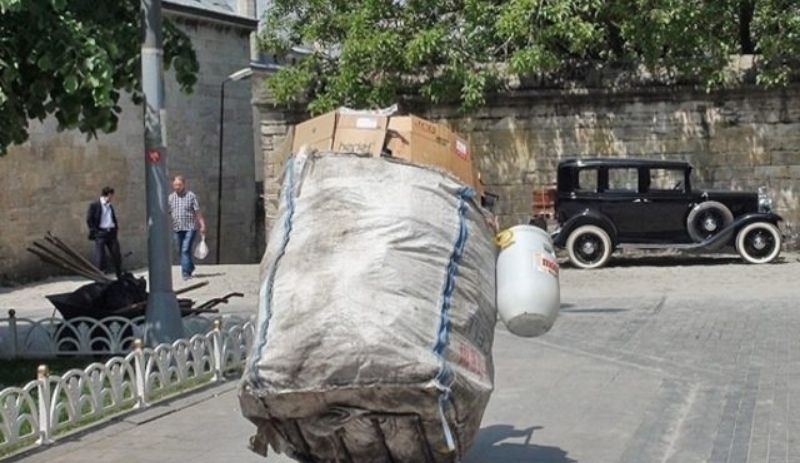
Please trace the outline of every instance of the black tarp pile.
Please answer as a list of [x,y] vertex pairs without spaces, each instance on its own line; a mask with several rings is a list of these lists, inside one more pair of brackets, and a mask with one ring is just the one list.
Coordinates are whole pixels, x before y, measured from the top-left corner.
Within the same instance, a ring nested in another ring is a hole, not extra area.
[[[66,321],[77,317],[86,317],[98,319],[111,316],[118,316],[132,319],[144,315],[148,297],[146,280],[127,273],[113,281],[84,257],[53,234],[49,232],[42,240],[34,242],[27,250],[36,255],[43,261],[75,275],[84,277],[93,281],[71,292],[46,296]],[[218,313],[213,307],[221,303],[227,303],[230,297],[242,297],[242,293],[230,293],[222,297],[212,299],[202,304],[196,305],[192,299],[178,299],[182,316],[196,315],[202,313]],[[180,294],[208,285],[209,282],[200,282],[174,292]]]

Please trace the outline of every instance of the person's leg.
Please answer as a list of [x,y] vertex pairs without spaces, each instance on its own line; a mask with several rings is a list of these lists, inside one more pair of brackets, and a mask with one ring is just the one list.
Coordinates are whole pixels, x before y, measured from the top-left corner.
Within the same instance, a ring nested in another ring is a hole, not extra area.
[[95,238],[94,243],[94,250],[92,258],[92,262],[95,267],[101,271],[105,270],[104,269],[106,238],[104,232],[99,232]]
[[116,232],[112,232],[109,237],[107,244],[109,250],[112,263],[117,277],[121,277],[122,273],[122,262],[120,248]]
[[196,230],[187,231],[187,236],[185,240],[188,242],[186,254],[188,261],[188,266],[189,272],[188,270],[189,277],[194,273],[195,267],[193,260],[193,245],[196,235]]
[[173,231],[173,235],[174,249],[176,249],[178,253],[178,256],[180,256],[180,252],[182,239],[182,232],[178,231]]
[[194,231],[189,230],[187,231],[182,231],[178,232],[179,239],[178,240],[179,247],[182,276],[186,278],[190,277],[194,269],[191,257],[192,248],[191,247],[193,239]]
[[187,276],[185,259],[183,251],[186,234],[186,231],[180,230],[182,231],[176,231],[174,232],[176,248],[178,253],[182,276],[185,278]]

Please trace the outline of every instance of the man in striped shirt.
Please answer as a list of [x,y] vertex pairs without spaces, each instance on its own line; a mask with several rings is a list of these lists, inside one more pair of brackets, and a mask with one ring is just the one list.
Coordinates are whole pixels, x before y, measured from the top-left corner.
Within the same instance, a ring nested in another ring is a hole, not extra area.
[[205,235],[205,222],[196,196],[193,192],[186,189],[186,182],[183,176],[174,176],[172,184],[173,190],[168,199],[173,225],[174,236],[180,255],[180,262],[183,279],[190,279],[195,268],[192,257],[193,244],[198,228],[201,235]]

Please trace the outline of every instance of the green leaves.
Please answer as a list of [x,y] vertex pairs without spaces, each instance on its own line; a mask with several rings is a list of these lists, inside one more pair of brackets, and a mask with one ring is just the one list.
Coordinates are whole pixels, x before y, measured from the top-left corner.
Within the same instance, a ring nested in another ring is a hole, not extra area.
[[19,7],[20,4],[22,0],[0,0],[0,14],[3,14],[15,8]]
[[[131,92],[134,101],[140,101],[140,13],[138,0],[101,1],[89,0],[0,0],[0,155],[10,144],[24,142],[27,138],[28,120],[55,116],[61,130],[76,129],[91,136],[116,129],[121,109],[118,103],[122,91]],[[164,66],[173,69],[183,91],[190,91],[195,83],[199,66],[189,38],[169,21],[164,22]]]
[[64,84],[64,89],[67,94],[74,94],[78,89],[79,83],[78,85],[78,80],[77,76],[72,75],[65,77]]
[[763,85],[783,85],[800,70],[800,2],[783,0],[731,0],[707,1],[647,0],[404,0],[274,0],[260,35],[260,46],[267,52],[283,56],[294,46],[311,47],[311,53],[270,78],[267,85],[279,101],[298,101],[301,95],[309,98],[312,111],[323,111],[339,105],[382,106],[407,97],[421,98],[429,103],[456,103],[467,111],[484,104],[486,95],[497,89],[508,71],[519,74],[551,76],[554,83],[580,69],[620,69],[638,73],[644,67],[649,77],[663,84],[690,83],[712,88],[738,84],[744,76],[729,70],[731,55],[756,50],[756,82]]

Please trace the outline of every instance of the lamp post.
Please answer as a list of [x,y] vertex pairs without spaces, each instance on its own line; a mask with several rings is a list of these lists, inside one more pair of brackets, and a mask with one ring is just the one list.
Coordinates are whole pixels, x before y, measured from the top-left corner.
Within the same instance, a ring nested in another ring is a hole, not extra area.
[[219,152],[218,159],[219,163],[218,170],[218,189],[217,212],[216,249],[216,263],[220,264],[221,248],[222,195],[223,167],[223,156],[224,152],[223,148],[224,134],[224,115],[225,83],[232,82],[243,80],[249,78],[253,73],[251,68],[243,68],[231,74],[224,79],[221,84],[220,102],[219,145]]
[[167,196],[166,159],[167,152],[165,128],[161,120],[164,113],[164,99],[161,0],[141,0],[144,27],[141,42],[142,89],[145,109],[144,120],[144,146],[145,150],[148,251],[149,291],[146,312],[145,342],[151,345],[170,343],[183,336],[183,326],[176,295],[172,286]]

